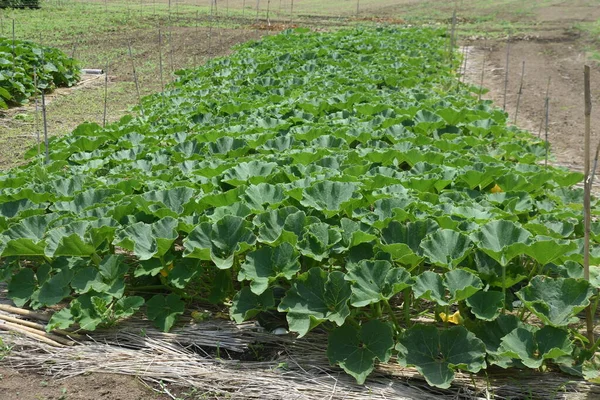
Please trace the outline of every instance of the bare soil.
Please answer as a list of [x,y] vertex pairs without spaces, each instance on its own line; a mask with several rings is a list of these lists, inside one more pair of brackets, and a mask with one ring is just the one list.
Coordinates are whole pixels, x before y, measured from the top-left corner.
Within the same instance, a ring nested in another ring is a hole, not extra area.
[[154,392],[134,377],[130,376],[99,374],[94,374],[79,376],[62,380],[56,380],[43,375],[29,372],[21,372],[8,368],[0,368],[0,397],[4,400],[123,400],[165,400],[170,398],[165,395]]
[[[600,15],[600,10],[592,7],[563,5],[540,8],[535,17],[541,30],[537,34],[506,38],[502,40],[476,40],[463,42],[467,49],[467,80],[479,86],[483,74],[483,86],[490,91],[482,98],[491,99],[500,108],[505,104],[511,122],[524,129],[545,139],[545,98],[547,92],[549,97],[548,126],[548,139],[552,153],[550,161],[554,164],[582,171],[584,160],[583,138],[584,132],[584,65],[588,63],[591,68],[591,86],[592,102],[596,108],[600,106],[600,69],[599,64],[586,62],[586,49],[588,44],[581,34],[571,28],[576,21],[588,21]],[[598,135],[600,123],[600,112],[592,112],[592,133]],[[525,71],[517,116],[516,111],[523,66],[525,62]],[[596,147],[597,138],[592,137],[592,149]],[[509,61],[506,75],[507,54]],[[505,97],[505,79],[507,83]]]

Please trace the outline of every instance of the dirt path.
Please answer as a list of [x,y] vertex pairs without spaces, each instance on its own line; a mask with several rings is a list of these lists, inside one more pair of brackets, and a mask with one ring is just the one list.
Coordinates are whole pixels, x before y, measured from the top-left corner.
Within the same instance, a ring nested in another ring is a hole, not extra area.
[[[583,167],[584,152],[583,145],[584,122],[583,113],[583,69],[586,62],[586,44],[583,38],[571,28],[575,22],[595,20],[600,16],[600,9],[583,5],[584,1],[570,2],[539,9],[535,17],[543,30],[531,36],[511,38],[510,43],[508,81],[506,96],[506,110],[509,114],[510,122],[514,121],[523,65],[525,61],[525,72],[517,122],[518,126],[538,135],[545,119],[545,98],[549,79],[549,121],[548,138],[554,158],[553,163],[581,171]],[[482,70],[482,62],[485,57],[485,66],[483,86],[491,90],[483,97],[493,100],[499,108],[503,106],[507,50],[507,41],[488,41],[479,40],[465,43],[468,47],[467,79],[474,84],[480,85]],[[592,101],[594,106],[592,118],[593,148],[598,141],[597,137],[600,133],[600,69],[597,63],[589,63],[591,67]],[[541,136],[544,137],[545,129],[541,129]]]

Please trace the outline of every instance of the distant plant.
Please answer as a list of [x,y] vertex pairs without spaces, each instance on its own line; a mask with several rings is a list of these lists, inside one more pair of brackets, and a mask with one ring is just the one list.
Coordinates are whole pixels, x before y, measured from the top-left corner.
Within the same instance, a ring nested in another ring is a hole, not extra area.
[[0,8],[29,8],[33,9],[33,8],[37,9],[41,7],[40,5],[40,1],[38,0],[0,0]]

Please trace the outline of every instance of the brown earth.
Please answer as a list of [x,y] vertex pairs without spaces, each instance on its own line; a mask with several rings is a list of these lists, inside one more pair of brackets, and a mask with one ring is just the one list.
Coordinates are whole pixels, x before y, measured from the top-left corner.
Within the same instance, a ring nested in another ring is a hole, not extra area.
[[[594,7],[565,5],[566,1],[563,5],[540,8],[535,17],[540,30],[534,34],[496,40],[475,40],[463,42],[467,49],[467,79],[478,86],[481,81],[482,63],[485,59],[483,86],[490,90],[483,98],[490,99],[500,108],[505,104],[511,122],[514,123],[523,66],[525,62],[525,72],[516,125],[544,138],[545,134],[545,98],[547,92],[549,99],[548,137],[553,155],[550,159],[551,163],[583,172],[584,158],[584,64],[591,66],[591,90],[593,107],[592,120],[592,150],[597,146],[600,123],[600,67],[597,63],[586,61],[587,43],[583,36],[572,28],[574,22],[596,20],[600,15],[600,9]],[[507,47],[509,60],[506,99],[504,93],[506,73]]]
[[8,368],[0,368],[0,397],[4,400],[138,400],[161,400],[170,399],[166,395],[153,392],[149,387],[133,377],[128,376],[101,374],[91,374],[60,380],[56,380],[43,375],[29,372],[21,372]]

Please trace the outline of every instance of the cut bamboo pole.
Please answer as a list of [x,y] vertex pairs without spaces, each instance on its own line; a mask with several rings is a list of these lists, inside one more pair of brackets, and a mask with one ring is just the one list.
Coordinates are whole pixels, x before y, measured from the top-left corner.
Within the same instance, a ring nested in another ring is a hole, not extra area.
[[38,93],[37,95],[38,87],[37,67],[34,65],[33,69],[34,77],[35,98],[34,103],[35,101],[35,132],[37,144],[38,156],[41,154],[41,143],[39,125],[39,119],[38,110],[39,106],[38,101]]
[[516,126],[518,117],[520,102],[522,94],[523,86],[524,82],[525,66],[525,60],[523,60],[522,65],[522,69],[520,82],[518,94],[517,98],[516,111],[515,109],[514,123]]
[[[589,282],[590,276],[589,268],[590,266],[590,246],[591,224],[591,185],[593,173],[590,169],[591,125],[591,111],[592,107],[590,85],[590,68],[587,64],[584,68],[584,111],[585,121],[584,144],[585,155],[584,162],[585,179],[584,192],[584,279]],[[594,317],[592,313],[592,306],[591,304],[586,307],[586,329],[590,347],[594,346],[595,342],[594,333]]]
[[104,94],[103,115],[103,127],[106,127],[107,115],[107,100],[108,96],[107,93],[108,83],[108,79],[109,61],[107,61],[105,70],[104,85]]
[[50,316],[32,311],[4,304],[0,304],[0,310],[14,314],[21,315],[29,318],[47,322],[50,320]]
[[548,77],[547,88],[544,103],[544,112],[542,116],[538,133],[538,138],[542,137],[541,136],[541,132],[543,128],[544,124],[545,115],[549,97],[549,90],[551,81],[551,77]]
[[66,346],[71,346],[75,344],[73,341],[66,339],[55,334],[45,332],[45,327],[39,324],[14,318],[0,314],[0,324],[4,324],[10,328],[14,328],[17,327],[27,331],[44,337],[59,343]]
[[454,7],[452,18],[451,32],[450,39],[450,66],[452,67],[454,60],[455,35],[456,23],[456,17],[457,11],[456,6]]
[[545,145],[546,149],[545,154],[545,167],[547,168],[548,163],[549,145],[549,140],[548,136],[549,128],[549,99],[548,96],[545,100]]
[[19,333],[30,338],[40,341],[52,346],[57,347],[63,347],[64,345],[45,336],[40,333],[45,333],[43,332],[20,326],[8,323],[9,322],[0,322],[0,330],[2,330]]

